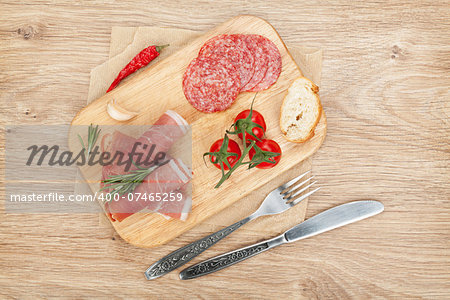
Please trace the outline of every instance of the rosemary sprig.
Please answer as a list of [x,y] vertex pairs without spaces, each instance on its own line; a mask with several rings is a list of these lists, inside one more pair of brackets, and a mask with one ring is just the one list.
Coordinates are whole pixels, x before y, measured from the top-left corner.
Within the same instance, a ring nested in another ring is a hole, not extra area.
[[110,194],[113,195],[117,193],[121,196],[125,194],[133,192],[138,185],[142,183],[145,178],[154,170],[160,165],[156,165],[147,169],[139,167],[140,166],[134,165],[138,168],[126,174],[114,175],[109,176],[109,177],[101,182],[105,185],[99,190],[102,191],[107,189],[111,189]]
[[87,149],[80,134],[78,134],[78,138],[83,148],[87,153],[86,154],[88,159],[93,148],[97,141],[99,135],[101,131],[102,130],[98,128],[98,125],[94,127],[93,124],[90,124],[89,128],[88,126],[88,132]]

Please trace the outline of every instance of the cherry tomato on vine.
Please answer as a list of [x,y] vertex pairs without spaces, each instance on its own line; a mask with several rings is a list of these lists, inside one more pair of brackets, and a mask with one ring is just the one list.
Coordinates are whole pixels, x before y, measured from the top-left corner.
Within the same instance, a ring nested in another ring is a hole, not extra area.
[[209,155],[211,162],[220,170],[222,165],[224,170],[228,170],[234,166],[241,157],[241,150],[237,142],[228,138],[226,134],[223,139],[219,139],[211,145],[209,152],[205,153],[204,156]]
[[254,165],[250,167],[255,166],[260,169],[268,169],[273,167],[278,164],[281,158],[281,154],[282,152],[280,147],[278,143],[273,140],[265,139],[257,141],[255,145],[249,152],[249,157],[251,161],[254,161]]
[[[251,140],[257,141],[262,139],[265,133],[266,129],[266,124],[263,116],[257,111],[248,109],[239,113],[236,117],[234,121],[236,132],[242,132],[237,134],[242,141],[243,137],[242,131],[244,130],[247,143],[248,145]],[[249,118],[250,113],[253,115]]]

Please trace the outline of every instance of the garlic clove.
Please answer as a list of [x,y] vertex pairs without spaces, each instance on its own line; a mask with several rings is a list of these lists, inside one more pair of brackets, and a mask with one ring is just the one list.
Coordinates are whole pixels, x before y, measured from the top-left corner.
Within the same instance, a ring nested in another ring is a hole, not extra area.
[[118,121],[126,121],[131,119],[137,115],[137,112],[128,111],[117,104],[117,103],[113,98],[107,105],[107,111],[110,117]]

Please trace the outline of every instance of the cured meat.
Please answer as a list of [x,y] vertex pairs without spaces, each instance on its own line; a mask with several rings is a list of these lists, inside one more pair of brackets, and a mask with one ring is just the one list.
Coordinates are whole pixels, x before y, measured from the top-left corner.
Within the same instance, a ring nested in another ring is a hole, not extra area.
[[[102,140],[102,149],[110,148],[107,150],[102,150],[110,152],[113,156],[118,150],[126,155],[132,151],[135,143],[140,143],[135,146],[135,153],[139,153],[142,154],[140,163],[142,163],[146,160],[150,163],[159,152],[166,154],[174,142],[186,134],[188,127],[188,123],[179,114],[172,110],[168,110],[137,140],[121,133],[119,131],[115,131],[112,136],[105,135]],[[126,164],[120,165],[115,164],[110,166],[110,168],[104,171],[110,172],[110,175],[116,175],[125,173]],[[136,169],[136,166],[132,165],[131,166],[128,171]],[[136,162],[137,158],[133,156],[133,160]],[[111,146],[112,140],[115,143]],[[125,161],[128,157],[124,157]]]
[[261,91],[267,89],[271,86],[277,81],[282,69],[282,62],[281,55],[278,49],[274,43],[263,36],[264,40],[260,44],[268,58],[267,70],[262,80],[258,83],[252,88],[247,91]]
[[265,51],[264,45],[266,38],[260,35],[256,35],[252,34],[253,35],[241,35],[241,37],[246,43],[247,47],[251,52],[254,58],[254,72],[252,77],[246,85],[242,87],[242,91],[249,91],[259,83],[264,77],[268,68],[268,64],[269,58]]
[[[187,130],[187,123],[180,115],[173,111],[169,110],[162,115],[153,125],[150,129],[143,133],[141,137],[135,142],[141,144],[136,147],[135,152],[142,153],[142,162],[148,157],[154,157],[159,153],[166,153],[170,149],[174,142],[186,134]],[[133,145],[131,145],[128,152],[132,152]]]
[[[109,133],[104,135],[101,141],[101,152],[108,152],[112,155],[117,152],[127,153],[129,146],[135,143],[136,139],[123,133],[119,131],[115,131],[113,134]],[[115,164],[111,164],[103,166],[102,171],[102,181],[113,175],[118,175],[123,173],[123,167],[120,167]],[[103,183],[101,183],[101,187],[103,187]]]
[[229,35],[221,34],[223,35],[218,35],[213,37],[206,41],[200,49],[199,52],[198,57],[202,56],[205,51],[208,51],[208,48],[214,47],[216,40],[223,39],[224,37],[231,36]]
[[252,34],[247,35],[241,34],[226,34],[216,36],[208,40],[201,48],[197,57],[188,66],[183,76],[183,91],[187,99],[197,110],[208,113],[222,111],[231,106],[240,91],[259,91],[267,89],[277,81],[282,69],[282,62],[280,52],[273,42],[263,36]]
[[[187,131],[187,122],[179,115],[173,111],[166,111],[155,123],[152,127],[148,130],[138,139],[132,137],[117,131],[111,134],[107,134],[102,138],[101,145],[102,152],[110,152],[112,156],[118,151],[124,153],[125,161],[136,142],[142,142],[141,146],[137,147],[135,152],[150,152],[149,147],[144,149],[142,145],[154,145],[153,154],[160,152],[166,153],[177,139],[183,136]],[[169,162],[159,167],[147,176],[141,184],[136,187],[133,199],[137,199],[137,195],[160,193],[169,193],[177,190],[183,187],[189,182],[192,177],[192,171],[179,159],[175,159],[166,154],[164,160]],[[105,209],[112,220],[121,221],[131,215],[144,210],[149,211],[157,211],[161,208],[165,208],[160,214],[170,213],[170,217],[178,218],[187,217],[183,210],[189,210],[190,208],[185,208],[191,204],[188,196],[184,195],[181,202],[171,206],[159,201],[146,201],[145,197],[137,201],[128,201],[127,195],[117,201],[111,201],[105,204]],[[116,163],[104,166],[102,170],[102,181],[113,175],[118,175],[125,174],[124,165],[119,166]],[[130,171],[137,168],[133,164]]]
[[212,57],[207,57],[201,56],[192,61],[185,72],[183,78],[183,90],[186,97],[193,107],[202,112],[210,113],[225,110],[234,102],[240,90],[241,86],[240,75],[236,68],[224,58],[220,59]]
[[199,56],[209,57],[217,60],[225,59],[232,63],[239,72],[241,81],[241,87],[245,86],[249,82],[253,75],[254,71],[254,57],[243,38],[245,35],[221,35],[207,41],[199,52]]
[[177,219],[184,221],[188,218],[187,217],[191,210],[192,204],[192,200],[191,196],[188,196],[188,193],[182,189],[175,191],[175,193],[181,193],[182,197],[181,201],[173,201],[163,202],[161,207],[159,208],[157,212],[162,214],[162,215]]
[[[112,220],[120,222],[131,215],[145,209],[156,212],[161,208],[164,202],[150,200],[150,197],[155,197],[156,192],[162,196],[171,192],[179,189],[189,182],[192,176],[192,173],[182,161],[178,159],[172,159],[167,163],[159,167],[147,176],[141,184],[137,187],[133,193],[133,201],[129,201],[127,196],[122,197],[115,201],[106,202],[105,209]],[[181,206],[179,211],[175,210],[177,207],[170,211],[165,212],[175,214],[179,212],[180,215],[185,205]]]
[[[142,135],[136,142],[141,144],[136,147],[136,152],[143,153],[143,159],[152,152],[152,145],[154,145],[153,154],[154,155],[160,152],[165,153],[168,151],[175,141],[184,136],[187,131],[188,123],[178,114],[172,110],[168,110],[144,133]],[[132,152],[133,144],[131,144],[128,152]]]
[[179,130],[181,130],[184,135],[187,131],[187,126],[190,126],[189,125],[185,119],[176,112],[172,110],[168,110],[152,125],[170,125],[179,126]]

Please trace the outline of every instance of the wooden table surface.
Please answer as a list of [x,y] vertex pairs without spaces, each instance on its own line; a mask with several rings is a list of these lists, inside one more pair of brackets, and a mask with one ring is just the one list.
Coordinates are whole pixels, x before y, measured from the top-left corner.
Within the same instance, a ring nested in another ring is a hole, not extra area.
[[[378,1],[347,5],[348,1],[227,1],[213,3],[205,1],[32,1],[26,3],[4,0],[0,2],[0,109],[2,148],[4,144],[4,124],[67,124],[86,102],[90,70],[107,59],[111,27],[156,25],[205,31],[237,14],[254,14],[270,21],[287,43],[323,48],[324,52],[321,98],[328,118],[328,132],[324,145],[313,157],[313,170],[323,189],[310,198],[307,216],[311,216],[327,208],[353,200],[374,199],[385,203],[385,212],[373,218],[300,242],[283,246],[213,275],[190,281],[177,281],[177,271],[156,281],[146,281],[142,273],[148,265],[169,252],[209,232],[206,226],[193,229],[162,248],[138,249],[123,242],[108,225],[99,226],[98,215],[60,215],[0,214],[0,297],[37,298],[57,297],[180,298],[334,298],[450,298],[450,154],[449,140],[450,3],[446,1]],[[237,234],[210,250],[209,256],[264,238],[255,233],[244,240]]]

